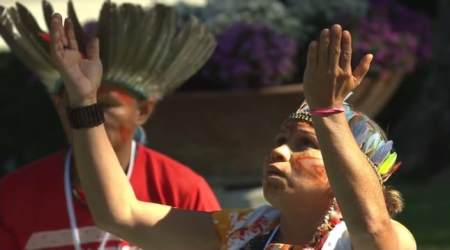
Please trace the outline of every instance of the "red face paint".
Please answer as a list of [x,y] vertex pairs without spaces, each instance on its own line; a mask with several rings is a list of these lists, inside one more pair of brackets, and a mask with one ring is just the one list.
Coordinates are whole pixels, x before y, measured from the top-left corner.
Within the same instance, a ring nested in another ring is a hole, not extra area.
[[122,88],[110,85],[102,85],[98,92],[99,97],[102,97],[107,95],[114,98],[117,98],[122,104],[127,105],[132,105],[136,100],[133,95],[132,95],[127,91]]
[[328,181],[325,168],[320,151],[313,149],[309,149],[298,153],[293,153],[291,157],[291,163],[292,169],[294,173],[302,178],[307,178],[318,184],[320,183],[322,184]]
[[98,103],[103,107],[105,115],[105,126],[110,140],[115,148],[120,148],[126,142],[132,139],[139,115],[137,99],[131,93],[124,89],[116,86],[106,84],[102,85],[98,93]]
[[134,132],[132,128],[123,126],[122,125],[119,129],[120,137],[122,142],[124,142],[128,140],[129,140],[130,137],[132,137]]

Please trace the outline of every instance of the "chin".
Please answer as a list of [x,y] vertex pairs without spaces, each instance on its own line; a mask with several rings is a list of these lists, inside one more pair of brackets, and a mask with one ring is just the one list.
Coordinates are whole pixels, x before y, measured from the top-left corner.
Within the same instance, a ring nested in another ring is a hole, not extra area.
[[263,184],[263,188],[269,190],[273,190],[278,192],[286,190],[288,187],[288,182],[286,178],[281,176],[275,175],[265,175],[263,178],[262,182]]
[[131,141],[132,139],[133,138],[128,138],[124,139],[120,134],[115,131],[108,131],[107,129],[107,135],[110,142],[115,151],[126,145],[127,139]]
[[278,207],[279,201],[280,199],[286,191],[287,185],[279,182],[272,182],[265,180],[263,180],[263,194],[266,201],[271,205],[276,208]]

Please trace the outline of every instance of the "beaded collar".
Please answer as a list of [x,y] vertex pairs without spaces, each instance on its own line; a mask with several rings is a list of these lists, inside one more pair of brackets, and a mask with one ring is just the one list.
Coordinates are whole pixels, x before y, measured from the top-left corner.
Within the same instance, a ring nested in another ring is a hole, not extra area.
[[279,226],[274,229],[271,234],[267,240],[265,245],[264,250],[320,250],[325,242],[329,233],[336,225],[342,221],[342,215],[338,207],[335,199],[333,199],[332,203],[325,216],[321,224],[317,228],[310,242],[303,246],[297,245],[293,245],[281,243],[271,243],[272,241],[279,231]]

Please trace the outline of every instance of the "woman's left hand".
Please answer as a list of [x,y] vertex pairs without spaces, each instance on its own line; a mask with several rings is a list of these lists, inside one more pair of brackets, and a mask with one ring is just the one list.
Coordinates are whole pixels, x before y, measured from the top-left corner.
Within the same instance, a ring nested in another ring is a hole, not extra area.
[[322,30],[319,41],[315,41],[311,42],[308,49],[307,62],[303,80],[305,98],[311,109],[324,108],[335,108],[342,107],[345,97],[359,85],[368,71],[373,57],[371,54],[366,54],[361,60],[357,67],[353,71],[351,64],[352,48],[350,32],[346,30],[342,31],[342,27],[336,24],[332,26],[331,31],[327,29]]
[[97,94],[97,90],[101,84],[102,74],[102,64],[100,59],[99,42],[97,38],[89,41],[86,50],[86,57],[84,58],[80,52],[78,46],[73,25],[70,19],[66,19],[63,26],[61,14],[56,13],[52,15],[51,24],[51,43],[50,45],[52,57],[54,59],[55,65],[62,77],[68,95],[70,107],[79,107],[86,106],[96,102]]

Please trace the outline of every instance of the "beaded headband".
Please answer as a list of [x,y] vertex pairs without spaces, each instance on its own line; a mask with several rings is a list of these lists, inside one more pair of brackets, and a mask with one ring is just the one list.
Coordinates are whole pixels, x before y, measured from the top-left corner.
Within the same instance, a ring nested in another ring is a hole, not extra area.
[[[396,163],[397,155],[393,148],[393,141],[387,139],[383,130],[372,120],[364,114],[354,111],[348,103],[344,103],[345,115],[353,135],[362,152],[366,155],[370,163],[375,170],[381,182],[387,181],[390,176],[399,168],[400,164]],[[288,119],[305,122],[312,125],[312,119],[309,107],[306,102],[303,102],[297,111],[289,115]]]

